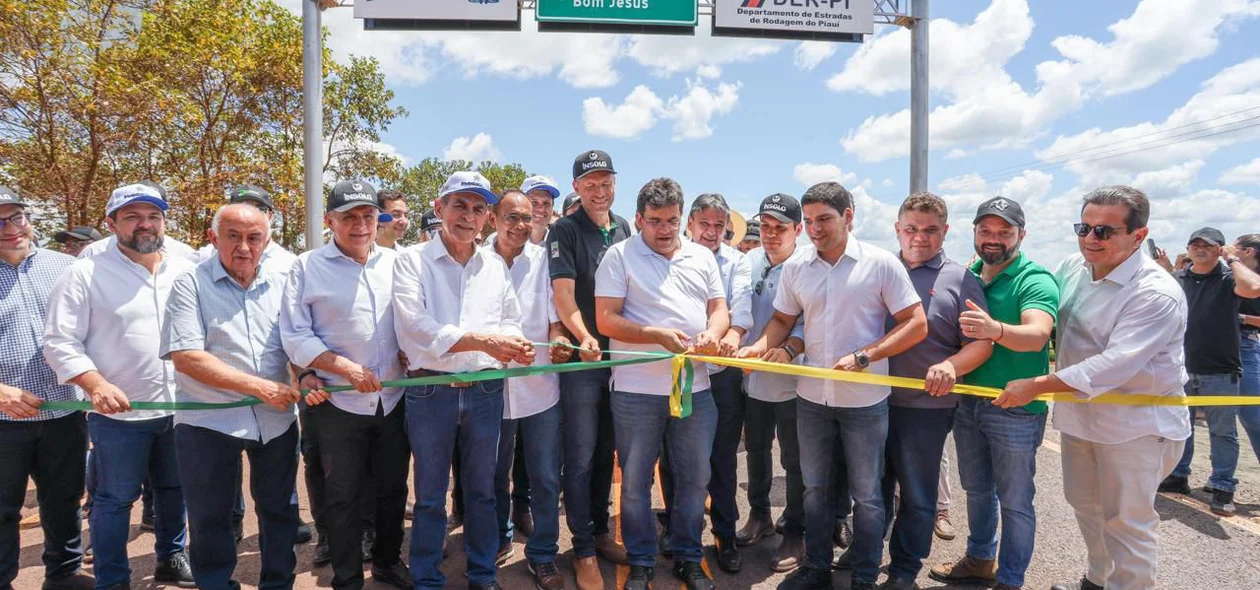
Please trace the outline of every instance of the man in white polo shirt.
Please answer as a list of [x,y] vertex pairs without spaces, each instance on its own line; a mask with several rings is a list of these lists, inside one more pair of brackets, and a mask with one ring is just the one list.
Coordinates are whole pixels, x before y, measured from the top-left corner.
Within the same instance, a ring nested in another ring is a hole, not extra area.
[[[855,212],[852,195],[837,182],[823,182],[810,187],[801,200],[811,245],[785,264],[775,303],[775,314],[751,352],[761,354],[782,344],[800,316],[804,316],[806,365],[888,375],[888,357],[901,353],[927,337],[927,320],[922,304],[901,261],[891,253],[857,240],[848,233]],[[784,583],[787,589],[831,588],[833,506],[827,493],[834,480],[832,456],[836,436],[841,437],[854,509],[854,541],[840,558],[837,568],[853,568],[851,589],[874,589],[881,560],[885,509],[881,489],[888,422],[890,386],[856,384],[830,380],[800,379],[797,411],[806,525],[806,564]],[[896,325],[885,332],[885,316],[893,316]]]
[[[701,566],[705,498],[710,475],[710,458],[718,417],[705,367],[696,367],[690,416],[672,417],[669,396],[673,379],[669,363],[654,363],[613,368],[612,406],[617,455],[622,469],[622,530],[631,568],[624,590],[648,590],[654,575],[656,544],[651,502],[652,473],[664,439],[670,453],[675,476],[672,519],[674,574],[690,590],[711,590],[715,585]],[[677,182],[662,177],[646,183],[638,195],[636,218],[643,233],[610,247],[596,273],[596,320],[599,331],[611,339],[610,348],[619,350],[715,353],[730,324],[725,291],[715,258],[709,250],[678,235],[683,213],[683,193]]]

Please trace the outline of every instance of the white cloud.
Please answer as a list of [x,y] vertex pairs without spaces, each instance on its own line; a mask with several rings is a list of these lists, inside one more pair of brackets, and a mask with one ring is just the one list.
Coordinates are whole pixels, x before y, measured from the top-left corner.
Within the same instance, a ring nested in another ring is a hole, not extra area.
[[821,182],[832,181],[838,182],[848,187],[854,184],[857,179],[857,175],[851,172],[845,173],[837,166],[833,164],[803,163],[795,166],[793,172],[793,178],[806,188]]
[[461,136],[454,139],[444,151],[443,160],[461,160],[471,162],[475,164],[485,161],[498,161],[502,156],[493,143],[492,137],[483,131],[470,138]]
[[605,103],[602,98],[596,97],[587,98],[583,102],[583,120],[587,134],[624,139],[632,139],[655,126],[658,115],[664,104],[659,97],[646,86],[640,84],[630,93],[622,104],[613,106]]
[[624,54],[660,77],[664,77],[696,71],[701,66],[712,68],[727,64],[753,61],[778,52],[785,46],[783,42],[758,39],[747,39],[727,37],[711,37],[709,25],[697,27],[695,36],[637,35],[628,37]]
[[703,78],[715,79],[721,76],[721,67],[713,64],[704,64],[697,67],[696,75]]
[[1239,184],[1260,185],[1260,158],[1257,158],[1248,163],[1231,168],[1221,175],[1218,182],[1222,184],[1233,185]]
[[838,44],[833,42],[805,41],[797,45],[794,51],[794,62],[797,68],[806,71],[812,71],[819,65],[836,53]]
[[937,190],[944,192],[975,192],[984,191],[986,187],[986,181],[979,174],[972,173],[948,178],[938,183]]
[[894,181],[890,178],[885,178],[881,184],[882,187],[886,188],[890,188],[894,186]]
[[1143,191],[1152,199],[1177,196],[1184,196],[1190,189],[1191,185],[1205,164],[1203,160],[1194,160],[1159,170],[1154,170],[1140,173],[1131,181],[1133,186]]
[[674,121],[672,140],[677,141],[700,139],[711,136],[713,132],[711,121],[715,116],[729,114],[738,103],[738,94],[741,84],[737,82],[733,84],[723,83],[718,85],[716,91],[711,91],[697,81],[689,82],[689,92],[681,97],[671,97],[662,116]]
[[1037,170],[1025,170],[1020,175],[1005,182],[997,194],[1023,203],[1038,200],[1045,196],[1051,188],[1053,181],[1053,175]]
[[672,96],[665,102],[645,85],[638,85],[620,105],[609,104],[599,97],[586,98],[583,102],[583,119],[586,131],[592,135],[628,139],[634,139],[655,126],[659,120],[673,120],[672,141],[683,141],[707,138],[713,134],[713,118],[727,114],[736,107],[741,83],[721,83],[712,91],[698,79],[687,81],[688,92],[681,96]]

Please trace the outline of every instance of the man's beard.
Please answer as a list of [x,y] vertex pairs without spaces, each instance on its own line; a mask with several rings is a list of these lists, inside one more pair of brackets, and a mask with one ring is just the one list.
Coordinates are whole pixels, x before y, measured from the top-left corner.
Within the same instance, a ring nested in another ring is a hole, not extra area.
[[120,244],[141,254],[148,254],[156,252],[162,249],[164,237],[160,234],[148,235],[143,236],[134,234],[130,240],[120,241]]
[[1004,245],[999,245],[1002,249],[998,252],[988,252],[984,250],[984,245],[979,245],[974,248],[980,259],[986,264],[993,265],[1001,264],[1010,260],[1018,254],[1020,243],[1018,243],[1012,248],[1008,248]]

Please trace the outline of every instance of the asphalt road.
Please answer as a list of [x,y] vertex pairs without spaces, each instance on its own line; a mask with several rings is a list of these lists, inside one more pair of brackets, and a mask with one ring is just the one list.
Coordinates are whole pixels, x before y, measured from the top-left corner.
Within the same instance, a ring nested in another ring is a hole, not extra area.
[[[1158,588],[1165,589],[1196,589],[1260,590],[1260,465],[1243,436],[1238,476],[1237,516],[1222,519],[1209,513],[1206,495],[1199,490],[1207,479],[1208,459],[1206,428],[1201,425],[1191,482],[1196,490],[1192,496],[1161,496],[1156,505],[1161,516]],[[1055,582],[1079,579],[1084,567],[1084,548],[1072,512],[1063,497],[1058,431],[1049,430],[1039,456],[1037,483],[1038,534],[1035,555],[1026,576],[1026,589],[1045,589]],[[766,564],[779,539],[772,537],[743,551],[744,567],[739,575],[729,575],[712,568],[719,589],[776,588],[785,575],[772,573]],[[20,590],[38,590],[42,581],[42,535],[38,526],[24,526],[21,535],[20,573],[13,586]],[[927,565],[954,560],[965,552],[966,512],[962,491],[953,468],[954,505],[951,511],[960,536],[951,541],[934,540],[933,551]],[[134,589],[152,588],[153,533],[142,532],[134,525],[129,545]],[[247,518],[236,578],[247,588],[256,588],[259,561],[256,522],[251,513]],[[313,544],[298,547],[297,589],[330,587],[331,571],[328,567],[312,568],[311,557]],[[500,572],[500,583],[508,590],[533,589],[519,540],[515,556]],[[451,554],[443,566],[451,588],[465,588],[462,530],[454,531]],[[569,538],[562,520],[559,565],[569,587],[574,589]],[[655,588],[669,590],[679,586],[669,575],[670,561],[659,558]],[[772,498],[776,517],[783,506],[784,482],[781,474],[777,476]],[[623,571],[603,561],[606,588],[612,588]],[[922,588],[952,588],[927,578],[925,569],[918,580]],[[836,588],[848,588],[848,573],[837,573],[834,577]],[[303,519],[310,520],[302,485]],[[366,588],[383,590],[388,586],[374,584],[369,577]],[[29,490],[27,506],[34,507],[34,488]],[[747,501],[740,492],[741,511],[746,515]],[[139,502],[133,510],[133,522],[139,523]],[[743,452],[740,456],[741,481],[745,481]],[[708,560],[714,559],[710,544]],[[33,514],[31,507],[23,515]]]

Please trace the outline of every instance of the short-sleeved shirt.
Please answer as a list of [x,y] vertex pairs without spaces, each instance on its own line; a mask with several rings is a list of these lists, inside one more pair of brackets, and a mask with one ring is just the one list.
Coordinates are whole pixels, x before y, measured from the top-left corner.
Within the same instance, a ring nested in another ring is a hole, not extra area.
[[[692,338],[708,328],[708,301],[726,297],[716,260],[708,249],[686,240],[681,240],[681,245],[669,259],[652,250],[640,235],[610,247],[598,270],[595,297],[623,299],[622,315],[627,320],[643,326],[679,329]],[[673,378],[670,362],[659,362],[616,367],[611,370],[616,391],[664,396],[670,393]],[[616,350],[665,352],[660,345],[623,342],[613,339],[610,347]],[[692,389],[698,392],[709,388],[708,371],[696,368]]]
[[[548,342],[551,324],[559,321],[555,309],[551,284],[548,274],[548,262],[545,249],[541,246],[526,241],[522,252],[516,256],[508,270],[521,310],[523,336],[532,342]],[[537,414],[549,409],[559,402],[559,375],[554,373],[506,379],[504,390],[504,419],[519,419]],[[548,349],[536,348],[534,366],[541,366],[551,363]],[[502,260],[491,241],[483,249]],[[517,363],[511,363],[510,367],[519,367]]]
[[[777,265],[772,265],[763,248],[755,248],[746,254],[753,280],[751,313],[753,317],[753,327],[745,336],[741,344],[747,346],[758,340],[775,313],[773,304],[781,279],[783,268],[787,261],[800,256],[802,249],[797,247],[788,259]],[[797,395],[797,377],[790,375],[759,371],[754,371],[744,376],[744,388],[750,398],[768,402],[783,402],[793,400]],[[798,319],[789,336],[795,336],[804,341],[803,322]],[[798,365],[804,356],[798,354],[792,362]]]
[[1194,274],[1188,266],[1174,274],[1183,288],[1188,304],[1188,319],[1185,341],[1186,370],[1193,374],[1241,374],[1240,331],[1238,316],[1243,299],[1235,294],[1235,280],[1232,271],[1222,262],[1218,262],[1207,275]]
[[[1034,262],[1022,252],[987,285],[982,282],[992,319],[1010,325],[1021,325],[1021,313],[1028,310],[1039,310],[1048,314],[1056,322],[1059,305],[1059,288],[1052,273]],[[1016,352],[996,343],[992,355],[988,361],[962,379],[966,384],[1002,389],[1011,381],[1045,375],[1049,372],[1049,342],[1041,350],[1034,352]],[[1023,407],[1027,412],[1039,414],[1048,412],[1048,405],[1042,401],[1033,401]],[[970,267],[971,272],[979,276],[983,263],[978,260]]]
[[[41,248],[32,248],[31,252],[17,267],[0,260],[0,340],[0,384],[20,388],[47,402],[79,401],[80,395],[77,388],[67,384],[58,384],[58,378],[43,356],[43,339],[48,302],[54,285],[62,274],[76,259],[65,254]],[[0,422],[13,421],[41,421],[64,417],[72,412],[41,410],[34,418],[18,420],[0,412]]]
[[[596,272],[607,251],[613,245],[630,238],[631,226],[625,219],[610,213],[611,226],[606,229],[599,226],[589,217],[584,208],[579,208],[575,213],[560,219],[553,225],[547,239],[550,279],[573,279],[575,283],[575,301],[587,330],[597,338],[602,349],[606,350],[609,344],[608,339],[599,333],[595,321],[595,304]],[[572,363],[579,360],[578,355],[572,355]]]
[[[208,259],[176,280],[169,296],[159,355],[166,361],[177,351],[204,351],[237,371],[279,383],[287,383],[289,358],[282,347],[279,324],[287,274],[260,262],[259,273],[246,289],[228,275],[217,256]],[[282,411],[267,405],[258,405],[209,411],[189,411],[175,413],[175,422],[208,429],[242,439],[267,443],[287,432],[296,420],[296,407]],[[175,378],[177,402],[229,403],[241,401],[249,396],[209,385],[177,371]]]
[[[885,334],[885,317],[902,311],[921,302],[902,263],[894,254],[849,236],[845,251],[833,266],[820,258],[814,246],[803,246],[801,254],[786,261],[774,306],[777,311],[794,317],[804,315],[805,365],[830,368],[842,358],[877,341]],[[890,386],[852,383],[802,377],[798,382],[798,396],[814,403],[831,407],[869,407],[886,399],[890,394]],[[888,375],[888,358],[870,363],[866,371],[878,375]]]
[[[889,374],[896,376],[924,379],[929,368],[952,356],[973,340],[963,335],[959,321],[960,314],[967,309],[965,302],[970,300],[987,310],[987,301],[978,278],[963,266],[951,260],[942,252],[914,269],[907,267],[910,278],[923,304],[928,323],[928,334],[925,339],[906,351],[889,359]],[[957,394],[934,397],[922,390],[893,387],[890,402],[893,406],[915,408],[953,408],[959,403]],[[886,328],[890,329],[898,323],[890,314],[886,321]]]

